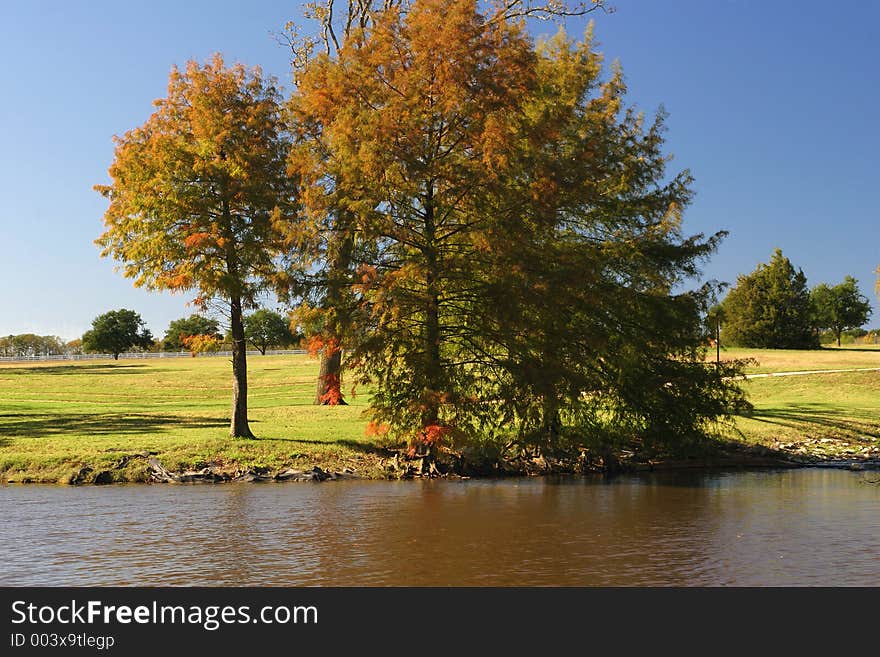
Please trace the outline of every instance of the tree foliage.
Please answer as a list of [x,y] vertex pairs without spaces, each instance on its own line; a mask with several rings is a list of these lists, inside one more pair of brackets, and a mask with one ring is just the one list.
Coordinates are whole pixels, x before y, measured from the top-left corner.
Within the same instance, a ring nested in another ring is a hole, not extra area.
[[181,340],[184,347],[190,351],[192,356],[195,357],[200,353],[204,353],[218,351],[222,342],[219,336],[212,334],[195,334],[193,335],[184,335]]
[[259,309],[244,318],[244,329],[247,340],[264,355],[269,347],[276,347],[285,348],[296,342],[296,336],[291,332],[288,320],[278,313],[267,309]]
[[[310,220],[293,232],[285,277],[278,279],[278,291],[285,300],[295,299],[299,308],[306,308],[321,329],[310,334],[310,349],[321,359],[315,403],[324,404],[344,399],[340,386],[343,348],[350,340],[349,332],[355,330],[357,309],[350,287],[359,278],[354,266],[359,259],[355,251],[364,247],[353,223],[352,214],[342,203],[333,203],[329,195],[322,207],[312,206]],[[402,16],[415,6],[413,0],[353,0],[343,5],[332,0],[318,0],[305,5],[305,16],[315,28],[304,35],[294,21],[287,24],[284,38],[291,49],[294,76],[298,83],[309,67],[324,59],[337,59],[344,48],[350,53],[362,45],[366,36],[389,14]],[[515,22],[530,18],[545,20],[584,15],[598,10],[613,11],[604,0],[591,0],[571,3],[560,0],[513,0],[491,5],[488,20],[493,23]],[[290,167],[300,175],[310,176],[314,170],[312,160],[333,157],[323,149],[320,121],[315,121],[308,107],[310,95],[323,93],[321,89],[307,84],[306,89],[292,99],[293,126],[299,142],[309,143],[309,148],[295,152]],[[324,188],[329,192],[335,188],[340,169],[325,167],[320,169]]]
[[698,263],[712,252],[721,236],[682,235],[680,216],[691,197],[689,173],[683,172],[666,181],[661,115],[651,124],[623,105],[625,86],[617,69],[603,82],[601,59],[588,38],[575,44],[562,34],[537,49],[521,23],[479,13],[474,2],[421,0],[400,11],[393,7],[375,18],[368,32],[357,32],[332,56],[317,57],[301,73],[291,107],[299,131],[290,159],[303,185],[302,202],[311,227],[330,216],[346,218],[334,230],[350,239],[353,304],[350,366],[375,387],[370,410],[374,425],[411,441],[413,452],[491,437],[512,437],[520,444],[553,450],[566,440],[604,435],[613,425],[655,442],[694,437],[744,399],[728,377],[737,369],[707,368],[702,361],[700,320],[710,289],[674,294],[673,288],[698,274]]
[[187,348],[182,339],[188,336],[203,335],[214,336],[222,340],[219,323],[216,319],[197,314],[193,314],[187,317],[171,321],[162,341],[162,348],[166,351],[180,351]]
[[104,217],[106,230],[97,241],[105,255],[123,262],[123,271],[136,285],[151,289],[196,292],[196,304],[204,307],[213,300],[220,300],[227,309],[233,341],[233,406],[230,432],[234,436],[251,437],[247,419],[246,347],[242,321],[244,308],[252,305],[276,269],[274,259],[283,247],[275,227],[294,213],[294,180],[286,175],[287,142],[278,89],[272,79],[265,79],[259,69],[248,70],[239,63],[227,68],[219,54],[205,65],[189,62],[184,70],[172,69],[166,97],[155,102],[156,108],[145,124],[116,139],[115,159],[110,169],[112,184],[95,186],[110,202]]
[[7,357],[26,358],[47,355],[65,354],[68,350],[64,341],[59,336],[41,336],[34,334],[20,334],[0,337],[0,356]]
[[739,276],[736,283],[722,303],[726,319],[722,335],[724,342],[745,347],[795,349],[815,348],[819,346],[814,324],[814,315],[806,277],[800,269],[796,270],[780,249],[776,249],[769,263],[759,265],[751,274]]
[[832,287],[824,283],[817,286],[811,291],[811,299],[813,307],[816,327],[821,330],[831,330],[836,339],[839,347],[841,343],[841,336],[844,331],[862,327],[868,320],[872,312],[869,301],[860,291],[857,280],[850,276],[846,276],[843,282]]
[[153,345],[153,337],[138,313],[127,309],[121,309],[108,312],[98,316],[93,320],[91,329],[82,335],[82,350],[88,353],[109,353],[113,355],[114,359],[118,359],[118,355],[134,347],[146,349]]

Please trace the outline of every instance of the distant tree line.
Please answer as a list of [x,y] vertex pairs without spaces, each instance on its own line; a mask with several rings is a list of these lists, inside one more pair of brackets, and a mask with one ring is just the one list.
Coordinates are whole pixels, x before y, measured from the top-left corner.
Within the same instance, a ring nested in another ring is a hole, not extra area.
[[[116,358],[125,351],[165,351],[169,352],[190,351],[194,354],[220,350],[231,346],[231,337],[228,331],[225,335],[221,332],[220,322],[216,319],[197,314],[171,321],[161,340],[155,340],[138,313],[126,309],[106,312],[93,320],[91,330],[87,331],[77,345],[84,353],[110,353]],[[290,320],[278,313],[267,309],[260,309],[244,317],[245,333],[248,343],[263,354],[270,348],[284,349],[299,344],[302,338],[290,330]]]
[[859,329],[866,324],[872,312],[869,301],[860,291],[857,280],[848,275],[837,285],[822,283],[810,290],[804,271],[795,267],[780,249],[776,249],[769,262],[761,264],[750,274],[740,276],[719,307],[711,311],[707,318],[711,333],[716,326],[721,325],[721,340],[724,344],[757,348],[806,349],[818,348],[824,337],[829,336],[840,346],[845,332]]
[[21,334],[0,337],[0,356],[7,357],[24,358],[55,355],[68,353],[70,347],[64,340],[57,336],[41,336],[33,334]]

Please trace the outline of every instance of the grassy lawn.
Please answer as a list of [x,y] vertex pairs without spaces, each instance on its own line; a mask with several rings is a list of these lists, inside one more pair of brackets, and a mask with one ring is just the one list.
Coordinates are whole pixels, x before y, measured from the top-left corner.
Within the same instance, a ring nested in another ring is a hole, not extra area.
[[[856,456],[880,457],[880,372],[847,372],[749,380],[743,384],[756,410],[751,418],[737,418],[736,431],[727,435],[751,444],[759,444],[785,452],[822,458],[844,458]],[[880,348],[845,346],[811,350],[750,349],[736,348],[722,349],[722,359],[751,358],[758,363],[747,368],[747,373],[759,373],[866,368],[880,368]]]
[[850,458],[856,456],[880,458],[880,371],[818,374],[793,377],[766,378],[747,381],[744,386],[755,408],[754,416],[738,418],[736,423],[737,433],[730,436],[754,444],[760,444],[786,452],[829,458]]
[[[350,400],[351,406],[328,407],[312,405],[318,363],[304,355],[250,357],[249,362],[249,417],[257,440],[234,440],[226,437],[231,400],[231,366],[227,358],[220,357],[143,360],[0,364],[0,474],[12,481],[24,478],[47,482],[64,481],[86,463],[96,470],[109,468],[124,455],[154,451],[167,469],[181,470],[220,460],[230,467],[312,467],[316,462],[327,468],[349,467],[367,473],[378,462],[375,445],[364,438],[365,422],[359,418],[366,402],[364,395]],[[145,475],[129,470],[124,476],[137,479]],[[146,469],[142,459],[131,467]]]
[[[308,469],[315,465],[337,470],[347,467],[364,476],[379,476],[383,447],[364,435],[365,422],[360,416],[368,400],[365,394],[349,399],[351,406],[327,407],[312,405],[318,362],[303,355],[253,357],[249,359],[250,424],[258,440],[234,440],[227,437],[229,407],[231,403],[231,367],[226,357],[139,360],[0,364],[0,479],[14,481],[66,482],[85,465],[94,471],[113,470],[115,479],[146,480],[147,470],[144,459],[132,459],[127,466],[113,469],[123,456],[153,452],[167,469],[176,471],[216,464],[230,471],[252,467]],[[752,418],[740,417],[729,437],[793,453],[823,457],[880,456],[880,372],[851,372],[749,380],[744,385],[756,409]],[[816,351],[740,350],[724,350],[725,357],[754,357],[761,363],[753,372],[880,367],[880,350],[830,349]]]
[[[807,370],[843,369],[880,367],[880,347],[874,348],[869,346],[855,347],[824,348],[816,350],[750,349],[740,348],[722,348],[721,353],[722,360],[752,358],[758,363],[747,368],[747,373],[760,373]],[[715,351],[711,349],[706,359],[714,361]]]

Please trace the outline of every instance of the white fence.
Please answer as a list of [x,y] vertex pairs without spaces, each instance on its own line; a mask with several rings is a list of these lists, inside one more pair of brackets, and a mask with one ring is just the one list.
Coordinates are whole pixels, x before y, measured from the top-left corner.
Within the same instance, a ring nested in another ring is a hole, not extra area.
[[[8,356],[0,356],[0,362],[66,361],[105,360],[113,360],[113,354],[59,354],[55,355],[44,355],[24,357]],[[184,352],[128,352],[119,354],[119,359],[151,359],[174,358],[191,358],[192,354],[187,351]],[[267,350],[265,355],[283,355],[306,354],[307,350]],[[232,351],[218,351],[198,354],[198,357],[232,356]],[[247,350],[247,356],[258,356],[263,355],[257,350]]]

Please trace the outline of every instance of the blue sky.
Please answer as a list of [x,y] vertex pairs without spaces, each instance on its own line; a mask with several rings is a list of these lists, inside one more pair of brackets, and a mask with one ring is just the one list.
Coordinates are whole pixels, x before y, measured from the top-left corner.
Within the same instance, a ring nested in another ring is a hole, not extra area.
[[[880,261],[880,169],[876,161],[880,148],[876,119],[880,95],[880,47],[873,31],[880,22],[880,2],[853,0],[831,3],[808,0],[614,0],[616,13],[596,16],[595,34],[608,61],[619,58],[627,78],[630,102],[652,114],[662,103],[669,113],[667,150],[675,156],[670,167],[692,169],[697,198],[686,214],[686,231],[711,233],[724,228],[731,233],[704,271],[707,277],[731,282],[767,259],[777,246],[807,275],[810,284],[839,282],[847,274],[855,276],[876,307],[872,325],[880,325],[873,273]],[[241,0],[3,0],[0,5],[0,90],[0,288],[0,335],[29,332],[77,338],[99,313],[122,306],[136,310],[160,337],[170,320],[191,313],[185,296],[136,291],[91,242],[101,233],[105,202],[90,188],[105,181],[112,156],[112,136],[142,123],[152,110],[152,100],[164,95],[170,66],[221,51],[228,60],[260,65],[289,87],[288,55],[269,34],[301,15],[298,1]],[[580,34],[584,21],[572,21],[568,31]]]

